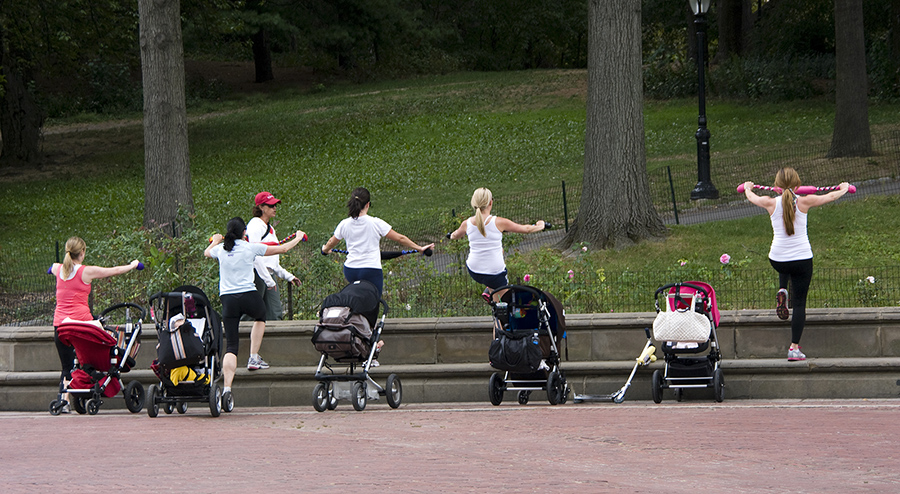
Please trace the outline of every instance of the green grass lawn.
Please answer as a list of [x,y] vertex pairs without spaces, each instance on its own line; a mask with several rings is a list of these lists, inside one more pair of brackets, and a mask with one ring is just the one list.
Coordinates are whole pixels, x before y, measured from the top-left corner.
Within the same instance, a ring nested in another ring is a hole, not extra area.
[[[256,95],[203,106],[204,114],[191,112],[189,128],[193,198],[196,209],[194,241],[221,230],[232,216],[249,217],[254,194],[267,189],[284,201],[278,212],[280,236],[301,227],[311,235],[310,250],[319,247],[346,212],[346,197],[355,186],[365,186],[373,192],[373,214],[395,224],[409,218],[433,215],[466,205],[474,187],[487,186],[500,198],[568,181],[579,183],[583,169],[586,72],[557,70],[493,73],[468,73],[359,85],[337,85],[307,94],[288,92],[266,96]],[[79,234],[91,246],[141,226],[143,201],[143,155],[140,125],[121,125],[106,129],[51,133],[74,125],[75,120],[48,128],[47,147],[57,162],[33,173],[0,176],[0,225],[5,233],[0,240],[0,262],[34,270],[47,269],[42,256],[37,268],[21,261],[52,252],[54,242]],[[760,183],[771,175],[771,152],[830,142],[834,103],[822,100],[781,103],[754,103],[711,100],[707,109],[714,163],[741,160],[741,171],[728,167],[713,168],[713,179],[722,191],[730,190],[744,173]],[[765,268],[770,233],[764,216],[674,229],[667,242],[643,244],[621,252],[590,252],[594,263],[610,270],[632,269],[665,270],[680,258],[717,268],[718,257],[726,252],[754,267]],[[896,198],[876,198],[824,208],[810,217],[818,265],[878,265],[898,262]],[[674,162],[695,163],[697,115],[696,100],[647,101],[645,119],[648,168],[654,170]],[[872,103],[869,113],[873,129],[900,129],[900,104]],[[126,262],[142,246],[106,253],[110,262]],[[443,226],[435,225],[435,234],[441,235]]]

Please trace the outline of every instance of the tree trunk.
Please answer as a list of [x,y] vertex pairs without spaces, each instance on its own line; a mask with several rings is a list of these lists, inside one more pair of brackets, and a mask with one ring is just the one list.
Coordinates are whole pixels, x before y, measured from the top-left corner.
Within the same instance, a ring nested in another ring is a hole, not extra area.
[[28,84],[32,79],[30,75],[21,70],[16,61],[18,56],[13,53],[7,53],[3,37],[4,33],[0,33],[0,69],[5,80],[0,101],[0,135],[2,135],[2,150],[0,150],[0,167],[9,166],[14,167],[37,166],[41,161],[40,147],[41,139],[41,130],[45,117],[42,109],[37,105],[28,89]]
[[259,31],[252,36],[252,50],[254,59],[255,71],[255,83],[262,83],[270,81],[274,79],[272,64],[271,50],[270,48],[268,31],[264,28],[260,28]]
[[717,4],[718,50],[714,59],[714,63],[721,63],[733,56],[741,57],[743,50],[743,26],[744,0],[720,0]]
[[835,118],[832,142],[827,158],[858,156],[868,156],[872,154],[872,148],[867,106],[868,98],[868,89],[866,68],[862,0],[835,0],[836,98]]
[[169,224],[175,222],[180,206],[189,212],[193,211],[185,99],[183,52],[179,0],[139,0],[140,42],[143,83],[144,113],[145,183],[144,225],[149,228],[164,228],[178,235],[178,229]]
[[891,0],[891,6],[890,39],[891,59],[895,67],[900,67],[900,0]]
[[595,248],[623,248],[645,239],[657,239],[665,236],[666,229],[654,208],[651,200],[646,169],[644,136],[641,55],[641,0],[590,0],[589,16],[587,118],[586,125],[585,158],[582,198],[574,225],[559,246],[566,248],[576,243],[587,242]]

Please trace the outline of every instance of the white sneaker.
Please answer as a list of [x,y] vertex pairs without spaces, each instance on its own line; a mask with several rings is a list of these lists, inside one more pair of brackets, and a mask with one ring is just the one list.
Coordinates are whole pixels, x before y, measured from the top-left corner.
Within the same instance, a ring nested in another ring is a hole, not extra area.
[[372,359],[370,366],[372,368],[380,366],[380,364],[377,359]]
[[260,357],[256,358],[251,357],[248,361],[247,368],[249,370],[253,370],[268,369],[270,365]]
[[801,351],[799,347],[796,349],[789,349],[788,354],[788,361],[801,361],[806,360],[806,356]]

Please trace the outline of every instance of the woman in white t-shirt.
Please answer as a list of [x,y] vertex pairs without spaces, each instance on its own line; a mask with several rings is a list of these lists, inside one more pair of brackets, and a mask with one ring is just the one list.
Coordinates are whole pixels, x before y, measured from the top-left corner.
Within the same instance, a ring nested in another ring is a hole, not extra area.
[[[458,229],[450,234],[450,239],[454,240],[467,235],[469,242],[469,253],[466,262],[468,272],[475,281],[486,286],[483,296],[488,300],[488,292],[508,284],[508,280],[501,237],[504,232],[521,233],[531,233],[543,230],[545,226],[544,221],[539,221],[532,225],[521,225],[507,219],[491,215],[493,202],[491,190],[484,188],[479,188],[474,192],[470,203],[475,211],[473,216],[462,222]],[[498,301],[505,291],[494,293],[493,301]]]
[[262,298],[256,288],[254,281],[254,260],[259,256],[284,254],[299,243],[305,234],[298,230],[294,239],[282,245],[269,245],[245,241],[246,226],[242,218],[236,217],[228,221],[226,235],[216,234],[211,238],[211,242],[204,252],[204,256],[217,259],[219,263],[219,279],[220,300],[222,304],[222,317],[226,341],[226,347],[222,362],[224,382],[223,398],[223,409],[230,412],[233,407],[233,398],[231,388],[237,365],[237,355],[239,348],[239,324],[241,316],[246,314],[254,321],[250,337],[250,357],[248,363],[248,370],[266,369],[270,366],[258,355],[265,330],[266,320],[266,309]]
[[769,254],[770,263],[779,274],[779,289],[776,295],[776,315],[784,321],[790,317],[787,306],[788,294],[787,290],[789,282],[792,286],[792,297],[791,302],[794,312],[791,322],[792,338],[788,353],[788,361],[806,360],[806,356],[801,352],[799,343],[805,323],[806,300],[813,272],[813,255],[807,232],[807,212],[813,207],[829,203],[843,196],[850,189],[847,181],[840,184],[839,189],[823,195],[809,195],[799,196],[793,191],[802,184],[798,174],[793,168],[787,167],[777,171],[774,186],[783,189],[782,195],[777,197],[759,196],[753,192],[754,183],[749,181],[744,183],[745,195],[750,202],[765,209],[769,215],[773,231],[773,239]]
[[343,239],[346,243],[348,253],[343,268],[345,279],[350,283],[360,280],[371,281],[378,289],[380,295],[383,291],[383,276],[380,243],[381,239],[385,237],[406,247],[417,250],[421,253],[434,247],[434,243],[424,246],[420,246],[405,236],[393,230],[388,223],[376,217],[368,215],[368,211],[371,206],[369,190],[360,186],[352,192],[348,203],[349,217],[341,221],[336,228],[333,235],[321,248],[322,254],[327,255]]

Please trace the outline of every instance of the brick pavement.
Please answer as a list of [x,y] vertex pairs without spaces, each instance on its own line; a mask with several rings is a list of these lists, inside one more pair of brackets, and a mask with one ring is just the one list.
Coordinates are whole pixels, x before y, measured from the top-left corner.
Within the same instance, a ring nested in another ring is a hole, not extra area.
[[150,419],[147,415],[104,409],[96,416],[63,415],[55,418],[46,413],[0,412],[0,487],[7,493],[45,492],[55,486],[73,492],[347,492],[351,491],[416,493],[471,492],[510,493],[518,492],[579,493],[632,492],[699,493],[809,492],[813,493],[900,492],[900,400],[780,401],[691,402],[654,404],[645,402],[567,404],[555,407],[536,401],[530,404],[410,404],[391,411],[384,403],[372,402],[363,413],[343,402],[336,411],[317,413],[311,408],[241,408],[238,400],[236,412],[212,419],[207,409],[194,404],[184,417],[177,414]]

